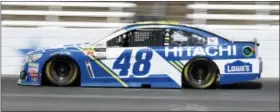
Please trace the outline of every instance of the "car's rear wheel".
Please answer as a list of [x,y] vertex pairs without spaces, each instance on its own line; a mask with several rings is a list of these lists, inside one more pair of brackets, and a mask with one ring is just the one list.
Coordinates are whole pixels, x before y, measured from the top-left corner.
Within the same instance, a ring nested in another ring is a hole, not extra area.
[[203,58],[198,58],[200,59],[191,60],[185,67],[183,72],[183,76],[185,83],[193,88],[197,88],[202,89],[209,88],[215,84],[216,84],[216,80],[218,75],[218,71],[217,67],[215,63],[207,59]]
[[74,60],[68,57],[61,56],[63,57],[55,57],[50,60],[46,65],[45,73],[47,77],[46,77],[48,81],[49,82],[57,86],[68,86],[73,85],[76,81],[78,77],[79,72],[78,67]]

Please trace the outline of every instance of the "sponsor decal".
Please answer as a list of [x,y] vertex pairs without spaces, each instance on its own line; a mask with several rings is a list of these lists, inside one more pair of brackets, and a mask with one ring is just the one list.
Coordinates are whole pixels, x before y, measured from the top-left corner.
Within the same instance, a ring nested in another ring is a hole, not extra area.
[[36,61],[41,58],[42,54],[35,54],[28,56],[28,60],[27,58],[28,62],[32,62]]
[[242,50],[243,52],[242,53],[245,57],[249,57],[253,55],[254,51],[252,47],[248,46],[244,46]]
[[252,64],[243,62],[239,60],[238,60],[236,61],[235,61],[231,63],[226,64],[225,67],[225,73],[245,73],[252,72]]
[[113,69],[118,69],[120,70],[119,73],[117,73],[120,78],[128,78],[132,77],[139,78],[144,78],[149,77],[149,73],[151,66],[151,60],[153,56],[153,51],[149,49],[141,49],[136,52],[136,57],[134,57],[136,61],[133,64],[131,61],[132,58],[128,58],[131,57],[132,57],[133,51],[132,49],[127,49],[122,52],[122,53],[116,60],[113,65]]
[[84,50],[84,54],[87,56],[93,56],[95,52],[93,48],[84,48],[86,49],[82,49]]
[[207,37],[207,44],[210,45],[218,45],[218,38],[214,37]]
[[173,40],[171,41],[180,41],[178,42],[188,41],[188,38],[187,38],[183,35],[178,32],[173,32],[175,33],[171,36]]
[[233,46],[229,45],[227,46],[210,46],[204,47],[200,46],[194,47],[175,47],[169,48],[171,47],[165,47],[165,56],[168,57],[170,55],[174,55],[176,57],[182,57],[184,52],[188,56],[235,56],[236,54],[236,47],[234,44]]
[[58,55],[67,55],[67,56],[71,55],[71,53],[67,51],[58,51],[60,52],[55,52],[51,54],[51,56]]
[[33,80],[31,81],[37,82],[39,80],[37,79],[39,78],[35,77],[31,79]]
[[28,66],[28,73],[33,74],[37,74],[39,71],[39,64],[37,63],[29,63]]
[[34,78],[37,78],[39,76],[38,73],[30,73],[30,76]]

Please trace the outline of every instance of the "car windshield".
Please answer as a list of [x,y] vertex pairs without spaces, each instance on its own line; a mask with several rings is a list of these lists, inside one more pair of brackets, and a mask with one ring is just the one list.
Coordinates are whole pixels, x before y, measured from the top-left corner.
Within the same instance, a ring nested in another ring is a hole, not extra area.
[[92,43],[91,46],[94,45],[104,39],[113,34],[117,32],[118,32],[124,28],[118,28],[118,29],[114,31],[106,36],[105,37],[105,38],[102,38]]

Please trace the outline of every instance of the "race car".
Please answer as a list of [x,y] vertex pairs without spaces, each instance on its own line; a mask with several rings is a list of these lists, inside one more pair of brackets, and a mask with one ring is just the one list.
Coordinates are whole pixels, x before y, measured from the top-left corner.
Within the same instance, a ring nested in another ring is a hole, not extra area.
[[167,21],[152,21],[148,22],[141,22],[128,25],[117,30],[98,41],[81,44],[77,44],[57,46],[41,49],[34,50],[26,54],[22,65],[18,84],[23,85],[35,85],[39,86],[44,85],[58,86],[107,87],[127,87],[172,88],[182,88],[189,87],[201,89],[210,88],[218,84],[220,85],[237,83],[252,80],[256,80],[261,77],[262,69],[262,61],[258,54],[258,49],[259,43],[255,39],[251,41],[232,41],[210,32],[202,29]]

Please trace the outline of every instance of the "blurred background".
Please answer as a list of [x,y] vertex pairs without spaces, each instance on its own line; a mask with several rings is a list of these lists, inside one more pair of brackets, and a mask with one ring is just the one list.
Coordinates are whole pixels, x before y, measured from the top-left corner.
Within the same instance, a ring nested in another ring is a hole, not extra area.
[[255,2],[256,1],[244,2],[238,2],[234,1],[230,2],[157,2],[141,2],[2,2],[1,9],[2,28],[1,41],[1,71],[3,75],[18,75],[23,55],[32,49],[46,47],[62,44],[68,44],[88,42],[93,42],[107,35],[113,31],[125,25],[138,21],[161,20],[177,21],[183,24],[194,26],[204,29],[233,40],[252,40],[256,37],[260,43],[259,53],[264,61],[264,68],[263,77],[279,77],[279,1]]

